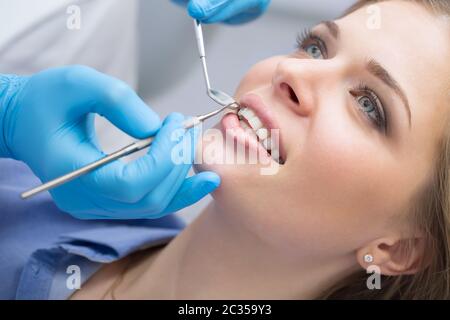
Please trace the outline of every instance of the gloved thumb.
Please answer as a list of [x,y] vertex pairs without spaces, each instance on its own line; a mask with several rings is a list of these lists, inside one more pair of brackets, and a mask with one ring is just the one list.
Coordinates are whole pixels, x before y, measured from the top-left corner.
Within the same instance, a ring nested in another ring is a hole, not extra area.
[[178,211],[191,205],[197,202],[213,191],[219,187],[220,183],[220,177],[216,173],[212,172],[202,172],[186,179],[171,202],[165,210],[166,214]]

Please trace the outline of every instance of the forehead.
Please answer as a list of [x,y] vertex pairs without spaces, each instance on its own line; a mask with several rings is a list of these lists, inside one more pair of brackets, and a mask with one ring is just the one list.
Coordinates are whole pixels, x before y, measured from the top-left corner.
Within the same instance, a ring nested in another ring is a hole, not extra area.
[[393,76],[403,88],[411,104],[411,111],[417,123],[418,118],[417,113],[422,113],[420,106],[426,104],[430,106],[441,99],[449,98],[450,53],[449,20],[434,14],[421,5],[410,1],[384,1],[371,6],[364,7],[336,21],[341,30],[341,36],[339,42],[344,55],[353,55],[352,60],[357,56],[364,59],[373,58],[379,61]]

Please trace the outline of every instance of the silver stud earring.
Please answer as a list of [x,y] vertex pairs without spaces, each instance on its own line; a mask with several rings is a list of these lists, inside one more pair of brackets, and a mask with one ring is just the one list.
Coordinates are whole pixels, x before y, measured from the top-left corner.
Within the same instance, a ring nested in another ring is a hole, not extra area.
[[364,261],[367,263],[372,263],[374,259],[372,255],[368,254],[367,253],[364,257]]

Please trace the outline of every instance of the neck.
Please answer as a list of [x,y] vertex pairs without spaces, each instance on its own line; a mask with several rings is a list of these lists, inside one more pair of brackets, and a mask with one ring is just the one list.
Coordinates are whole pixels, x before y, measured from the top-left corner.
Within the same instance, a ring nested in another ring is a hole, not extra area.
[[327,264],[311,261],[294,261],[264,244],[261,240],[227,220],[225,214],[212,202],[203,213],[155,256],[145,259],[128,271],[121,285],[117,287],[116,296],[139,299],[312,299],[348,273],[351,266],[351,258],[336,259]]

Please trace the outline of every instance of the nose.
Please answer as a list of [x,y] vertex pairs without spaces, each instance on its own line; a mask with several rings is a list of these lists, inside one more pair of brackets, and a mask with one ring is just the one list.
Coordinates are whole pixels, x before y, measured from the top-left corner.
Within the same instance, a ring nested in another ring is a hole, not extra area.
[[273,88],[275,92],[275,96],[281,100],[283,104],[287,106],[299,115],[305,117],[311,116],[314,112],[320,95],[320,91],[330,86],[337,73],[337,71],[333,64],[326,60],[302,59],[288,58],[279,62],[273,75],[272,82]]

